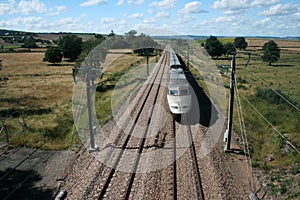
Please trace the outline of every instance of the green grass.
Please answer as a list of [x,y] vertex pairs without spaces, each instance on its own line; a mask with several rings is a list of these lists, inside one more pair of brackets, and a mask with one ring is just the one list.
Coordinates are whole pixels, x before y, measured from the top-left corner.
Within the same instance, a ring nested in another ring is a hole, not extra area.
[[3,46],[3,49],[14,49],[21,48],[21,46],[19,45],[9,45],[7,46]]

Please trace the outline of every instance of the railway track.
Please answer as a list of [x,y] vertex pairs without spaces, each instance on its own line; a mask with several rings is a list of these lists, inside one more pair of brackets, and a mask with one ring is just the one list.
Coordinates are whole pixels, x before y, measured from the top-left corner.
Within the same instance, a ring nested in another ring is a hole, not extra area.
[[[196,187],[197,199],[204,200],[204,195],[201,178],[200,173],[200,169],[198,163],[197,157],[194,140],[193,137],[191,127],[190,125],[185,125],[187,126],[188,138],[190,146],[190,151],[192,159],[192,163],[193,169],[195,173],[194,174],[195,185]],[[182,119],[187,122],[188,121],[186,115],[184,115],[183,114]]]
[[[191,128],[185,123],[182,124],[178,122],[168,113],[163,116],[156,110],[167,110],[166,97],[167,88],[161,82],[168,80],[168,53],[162,56],[158,66],[153,70],[153,74],[146,82],[128,107],[129,113],[124,117],[120,116],[121,123],[117,123],[120,128],[115,130],[110,130],[108,135],[116,135],[114,141],[99,151],[106,151],[105,155],[110,164],[103,162],[98,162],[98,166],[92,163],[90,164],[98,167],[96,171],[91,177],[91,179],[85,189],[81,187],[84,192],[80,199],[141,199],[145,198],[152,199],[204,199],[199,168],[197,161],[195,148],[192,135]],[[157,125],[164,117],[165,125],[158,130]],[[67,199],[78,198],[78,196],[68,196]],[[158,134],[153,135],[154,131]],[[93,156],[97,157],[97,153]]]
[[[134,107],[135,111],[132,112],[134,117],[133,123],[129,129],[129,133],[126,138],[121,139],[123,143],[120,150],[118,155],[115,155],[114,162],[113,166],[107,170],[104,174],[105,180],[102,179],[103,183],[97,188],[98,194],[94,194],[93,197],[96,199],[113,198],[121,198],[128,199],[130,195],[132,186],[134,181],[141,154],[144,148],[145,140],[151,120],[151,117],[153,113],[155,103],[159,93],[160,83],[162,79],[162,75],[164,71],[164,67],[167,60],[166,53],[162,58],[159,69],[156,74],[154,74],[149,83],[144,93],[144,95],[141,99],[140,105]],[[131,136],[138,134],[134,132],[141,131],[135,129],[139,129],[138,124],[144,123],[145,122],[147,123],[139,126],[145,127],[142,136],[138,139]],[[130,165],[130,172],[125,172],[117,171],[118,165]],[[149,111],[145,108],[148,103],[149,105],[149,96],[154,97],[149,115],[145,114]],[[127,151],[130,151],[134,153],[135,157],[128,156]],[[112,189],[117,187],[123,188],[120,192],[114,191],[116,190]],[[121,184],[122,180],[127,183],[122,183]]]

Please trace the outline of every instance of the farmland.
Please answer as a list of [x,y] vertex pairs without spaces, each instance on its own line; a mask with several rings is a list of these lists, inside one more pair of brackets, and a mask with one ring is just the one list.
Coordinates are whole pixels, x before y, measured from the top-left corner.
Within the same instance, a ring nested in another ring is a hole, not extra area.
[[34,147],[40,145],[45,138],[49,137],[52,139],[43,147],[53,149],[67,148],[66,143],[71,139],[72,125],[71,99],[72,91],[72,63],[65,62],[58,66],[51,66],[42,61],[44,54],[43,52],[34,52],[32,53],[1,53],[0,57],[3,67],[2,73],[10,79],[5,83],[1,83],[0,94],[1,92],[1,109],[2,123],[7,124],[9,134],[12,143],[17,145]]
[[[62,62],[59,66],[54,66],[42,61],[44,56],[44,52],[25,52],[21,53],[0,53],[0,60],[2,60],[3,69],[1,73],[10,79],[6,82],[1,84],[0,92],[1,96],[1,123],[6,124],[8,128],[9,136],[12,144],[33,147],[39,147],[45,139],[49,141],[42,147],[46,149],[65,149],[70,145],[73,133],[72,100],[73,85],[72,70],[74,63],[66,62]],[[125,68],[138,64],[143,61],[143,57],[136,57],[131,54],[126,54],[107,69],[104,80]],[[99,95],[99,99],[106,98],[109,105],[104,110],[102,106],[98,113],[100,118],[107,115],[110,109],[110,99],[105,97],[111,95],[111,91],[106,94]],[[117,54],[109,54],[107,57],[113,60],[113,56],[121,56]],[[119,64],[126,59],[130,64]],[[4,139],[3,133],[0,139]],[[112,66],[119,66],[117,69]]]

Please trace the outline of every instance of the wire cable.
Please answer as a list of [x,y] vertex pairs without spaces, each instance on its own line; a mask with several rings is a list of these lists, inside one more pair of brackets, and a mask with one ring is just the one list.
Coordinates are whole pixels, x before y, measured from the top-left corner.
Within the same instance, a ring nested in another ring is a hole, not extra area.
[[[247,164],[247,174],[249,178],[248,182],[250,187],[251,187],[252,191],[255,191],[255,186],[254,181],[253,174],[251,171],[250,166],[252,166],[251,157],[250,152],[249,145],[246,132],[246,128],[243,116],[242,106],[241,103],[238,90],[236,84],[235,86],[235,90],[237,95],[236,102],[238,110],[237,110],[240,126],[241,132],[241,136],[244,143],[244,153]],[[235,81],[236,83],[236,80]]]
[[264,116],[259,110],[255,108],[255,106],[248,101],[241,93],[240,95],[253,109],[254,110],[256,111],[258,115],[266,121],[275,131],[276,132],[277,132],[279,136],[283,138],[287,143],[289,145],[298,153],[300,153],[300,152],[295,145],[292,144],[278,129],[267,119]]
[[252,76],[254,76],[264,83],[265,85],[279,96],[291,106],[295,109],[300,112],[300,108],[299,108],[291,102],[285,97],[273,88],[265,81],[261,78],[253,73],[254,72],[249,69],[249,68],[245,68],[249,71],[247,72],[250,72]]

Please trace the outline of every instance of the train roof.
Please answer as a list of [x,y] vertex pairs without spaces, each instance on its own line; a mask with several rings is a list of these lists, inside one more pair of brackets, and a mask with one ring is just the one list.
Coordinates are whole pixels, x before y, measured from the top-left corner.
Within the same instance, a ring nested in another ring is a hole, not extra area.
[[179,68],[175,69],[173,68],[169,70],[170,79],[168,84],[168,88],[176,88],[180,86],[189,86],[189,84],[183,71],[183,69]]
[[187,79],[186,78],[186,77],[184,73],[182,68],[180,68],[174,69],[174,68],[170,70],[169,73],[170,77],[170,81],[173,80]]
[[177,56],[175,52],[171,47],[170,49],[170,68],[176,68],[181,67],[181,65]]

